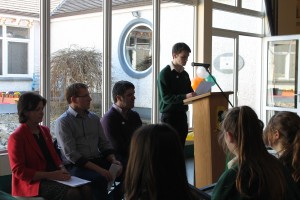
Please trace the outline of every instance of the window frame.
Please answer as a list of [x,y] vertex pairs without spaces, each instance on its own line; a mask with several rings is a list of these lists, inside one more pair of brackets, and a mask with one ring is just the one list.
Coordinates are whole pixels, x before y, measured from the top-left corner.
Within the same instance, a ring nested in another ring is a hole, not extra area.
[[[0,36],[0,40],[2,40],[2,74],[0,74],[0,79],[4,78],[13,77],[28,78],[32,78],[32,76],[34,68],[33,56],[34,52],[33,47],[33,29],[32,27],[28,27],[11,25],[2,24],[2,28],[3,34],[1,38]],[[9,74],[8,71],[8,52],[8,46],[9,42],[18,43],[26,43],[27,45],[27,73],[25,74]],[[26,28],[29,30],[29,37],[28,39],[20,38],[7,37],[6,35],[7,31],[7,27]]]
[[[146,77],[147,76],[152,72],[152,65],[147,69],[143,71],[137,71],[132,68],[127,61],[126,54],[126,40],[128,35],[135,27],[142,26],[146,26],[153,31],[152,23],[145,19],[139,18],[131,21],[126,25],[121,34],[119,42],[118,53],[120,64],[124,71],[130,76],[137,79]],[[152,40],[152,45],[153,43],[153,38]]]

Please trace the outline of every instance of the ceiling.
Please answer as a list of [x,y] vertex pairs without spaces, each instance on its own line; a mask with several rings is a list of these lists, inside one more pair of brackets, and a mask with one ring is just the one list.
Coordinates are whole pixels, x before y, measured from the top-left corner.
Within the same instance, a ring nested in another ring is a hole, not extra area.
[[[51,17],[55,18],[74,15],[97,12],[101,12],[102,8],[103,0],[50,0],[51,8]],[[39,17],[40,4],[40,0],[1,0],[0,7],[0,15],[3,14],[16,15],[32,17]],[[129,8],[143,6],[147,6],[152,4],[152,0],[112,0],[112,8],[113,10]],[[175,2],[179,3],[188,4],[195,4],[196,0],[161,0],[161,3]]]

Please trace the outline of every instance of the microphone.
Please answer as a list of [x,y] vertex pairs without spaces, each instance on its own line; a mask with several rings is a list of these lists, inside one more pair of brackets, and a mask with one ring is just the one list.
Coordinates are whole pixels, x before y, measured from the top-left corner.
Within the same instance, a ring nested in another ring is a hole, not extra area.
[[201,63],[197,63],[193,62],[192,61],[191,66],[199,66],[203,67],[207,69],[210,67],[210,64]]

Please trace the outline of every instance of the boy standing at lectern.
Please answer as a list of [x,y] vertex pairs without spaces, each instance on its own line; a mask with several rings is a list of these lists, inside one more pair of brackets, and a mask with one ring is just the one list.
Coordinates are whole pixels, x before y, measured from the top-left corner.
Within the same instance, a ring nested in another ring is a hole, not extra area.
[[191,51],[190,47],[184,43],[176,43],[172,49],[172,57],[173,59],[170,64],[165,67],[159,74],[158,80],[159,102],[159,107],[162,114],[161,118],[161,122],[169,124],[178,132],[182,146],[184,147],[186,138],[188,133],[188,128],[187,117],[186,113],[188,109],[188,105],[183,105],[183,100],[197,95],[196,94],[191,87],[191,82],[188,74],[183,67],[185,66]]

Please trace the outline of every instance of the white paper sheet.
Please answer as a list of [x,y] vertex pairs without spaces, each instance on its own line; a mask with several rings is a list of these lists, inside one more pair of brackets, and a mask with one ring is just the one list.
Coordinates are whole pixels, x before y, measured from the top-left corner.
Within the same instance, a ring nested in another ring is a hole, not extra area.
[[198,95],[204,94],[209,92],[211,91],[211,87],[215,84],[211,82],[209,82],[204,81],[200,83],[196,89],[196,91],[195,91],[197,94]]
[[110,169],[109,167],[109,172],[110,172],[113,178],[113,179],[112,181],[108,183],[108,190],[110,190],[114,182],[118,172],[120,169],[122,167],[116,164],[111,164]]
[[73,187],[75,187],[83,185],[89,183],[90,181],[76,177],[77,176],[71,176],[70,180],[66,181],[62,181],[56,180],[57,182]]

